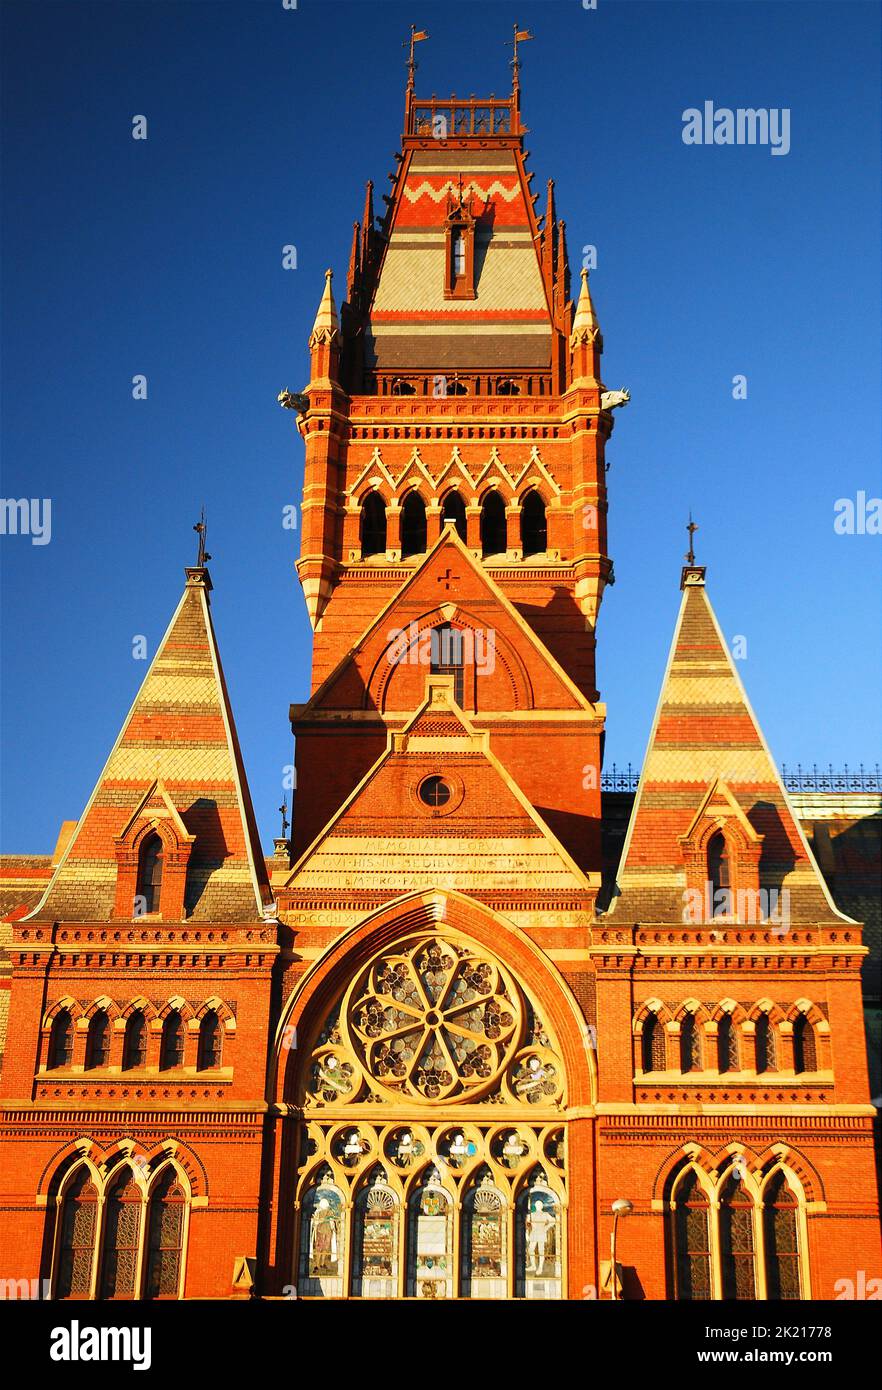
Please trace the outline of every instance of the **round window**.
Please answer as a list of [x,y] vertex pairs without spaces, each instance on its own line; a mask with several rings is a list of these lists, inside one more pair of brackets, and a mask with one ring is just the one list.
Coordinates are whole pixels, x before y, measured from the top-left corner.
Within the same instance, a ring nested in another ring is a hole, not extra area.
[[443,806],[451,799],[451,788],[442,776],[434,775],[425,779],[419,786],[418,793],[421,801],[429,807],[436,808]]

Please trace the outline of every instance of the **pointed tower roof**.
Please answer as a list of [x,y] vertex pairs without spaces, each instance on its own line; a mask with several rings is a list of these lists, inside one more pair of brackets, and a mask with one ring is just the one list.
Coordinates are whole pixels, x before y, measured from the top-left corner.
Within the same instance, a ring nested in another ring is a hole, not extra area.
[[29,915],[43,920],[108,921],[113,914],[117,876],[117,844],[139,814],[169,817],[182,841],[192,842],[184,903],[188,920],[225,922],[258,920],[272,899],[209,608],[210,579],[204,566],[188,569],[185,590],[91,796],[43,897]]
[[589,273],[586,267],[581,270],[581,287],[573,324],[570,341],[572,345],[580,341],[591,341],[599,335],[600,329],[594,308],[589,286]]
[[330,341],[339,331],[339,321],[331,284],[333,276],[332,269],[327,269],[325,273],[325,285],[308,344],[312,346],[317,343]]
[[688,880],[684,844],[695,832],[700,814],[741,817],[748,854],[753,847],[758,858],[760,889],[790,890],[790,920],[804,923],[844,919],[835,907],[797,819],[722,634],[706,592],[703,568],[693,565],[684,568],[680,610],[623,851],[611,910],[627,921],[682,923]]

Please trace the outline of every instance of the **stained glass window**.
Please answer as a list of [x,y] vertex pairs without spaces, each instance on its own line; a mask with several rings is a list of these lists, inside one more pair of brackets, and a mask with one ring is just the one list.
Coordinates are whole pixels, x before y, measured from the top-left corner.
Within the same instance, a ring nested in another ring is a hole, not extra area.
[[50,1033],[48,1065],[50,1069],[70,1066],[73,1052],[73,1027],[70,1013],[66,1010],[60,1010],[53,1020]]
[[763,1196],[764,1245],[767,1297],[772,1300],[797,1300],[801,1298],[800,1271],[797,1224],[797,1199],[788,1185],[785,1174],[779,1170],[766,1185]]
[[444,1190],[438,1169],[432,1166],[427,1172],[413,1194],[409,1203],[407,1281],[408,1296],[421,1298],[442,1299],[453,1295],[452,1243],[453,1209],[450,1195]]
[[141,1194],[129,1169],[125,1169],[114,1182],[106,1200],[105,1207],[100,1292],[101,1299],[132,1298],[136,1297],[136,1282],[142,1208]]
[[186,1195],[174,1169],[168,1168],[151,1195],[149,1209],[149,1227],[145,1292],[146,1298],[177,1298],[179,1293],[183,1254],[183,1236]]
[[389,1187],[386,1172],[378,1166],[370,1174],[367,1185],[360,1190],[356,1199],[353,1232],[354,1255],[352,1292],[354,1296],[373,1298],[396,1298],[398,1293],[398,1277],[399,1213],[398,1198]]
[[110,1025],[107,1013],[100,1009],[92,1017],[89,1023],[87,1036],[85,1065],[87,1070],[106,1067],[109,1061],[110,1047]]
[[733,1175],[728,1178],[721,1192],[719,1217],[723,1298],[731,1300],[752,1300],[756,1297],[755,1288],[753,1219],[754,1205],[751,1195]]
[[467,1193],[463,1205],[461,1245],[462,1255],[462,1277],[461,1294],[466,1297],[491,1298],[501,1299],[507,1297],[507,1261],[506,1244],[508,1213],[507,1203],[501,1193],[495,1188],[490,1170],[485,1165],[479,1171],[474,1184]]
[[688,1169],[676,1183],[673,1212],[669,1214],[669,1219],[672,1241],[671,1263],[674,1283],[674,1297],[680,1301],[708,1299],[712,1298],[709,1214],[708,1198],[694,1169]]
[[516,1256],[515,1289],[516,1296],[535,1300],[558,1299],[562,1296],[562,1273],[560,1208],[557,1196],[548,1186],[547,1177],[543,1169],[536,1169],[531,1174],[517,1201],[516,1220]]
[[145,1067],[147,1058],[147,1029],[146,1022],[143,1012],[135,1011],[126,1022],[123,1053],[123,1070],[130,1070]]
[[345,1223],[343,1195],[334,1184],[330,1167],[324,1165],[304,1198],[301,1215],[301,1243],[299,1289],[302,1296],[321,1297],[342,1297],[345,1262]]
[[82,1167],[68,1186],[62,1203],[61,1230],[58,1257],[58,1272],[54,1297],[58,1299],[82,1299],[90,1297],[97,1222],[97,1191],[86,1168]]
[[447,624],[443,624],[431,631],[431,673],[448,674],[454,676],[454,698],[458,704],[463,705],[465,667],[463,635],[462,631]]

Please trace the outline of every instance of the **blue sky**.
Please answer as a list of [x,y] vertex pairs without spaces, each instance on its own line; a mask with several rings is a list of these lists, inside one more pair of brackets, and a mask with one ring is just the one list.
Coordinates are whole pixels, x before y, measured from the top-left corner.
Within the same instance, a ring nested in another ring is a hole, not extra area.
[[[307,381],[306,341],[328,264],[342,279],[367,177],[383,192],[401,132],[404,40],[412,20],[431,33],[419,48],[418,93],[502,94],[510,83],[505,44],[515,18],[536,36],[523,50],[522,89],[535,189],[552,175],[576,270],[582,245],[598,247],[592,286],[605,340],[605,382],[632,390],[610,446],[610,544],[618,576],[600,614],[597,678],[608,709],[607,762],[641,761],[676,614],[688,508],[696,514],[698,552],[725,635],[748,639],[741,674],[778,761],[873,763],[880,757],[880,538],[833,532],[836,499],[880,496],[880,9],[873,3],[616,2],[392,3],[173,0],[6,4],[3,8],[4,170],[2,377],[2,496],[52,498],[52,543],[2,536],[2,848],[47,853],[62,819],[78,817],[146,668],[132,657],[133,638],[145,634],[151,655],[179,597],[200,505],[208,507],[216,627],[262,834],[270,845],[291,741],[286,710],[309,693],[309,630],[293,567],[297,537],[282,527],[283,506],[300,500],[303,448],[275,395]],[[682,112],[703,104],[791,110],[791,152],[778,158],[766,147],[685,146]],[[147,116],[148,140],[131,139],[133,115]],[[147,375],[147,400],[132,400],[132,376]],[[297,246],[298,269],[282,269],[284,245]],[[747,376],[747,399],[732,399],[735,375]]]

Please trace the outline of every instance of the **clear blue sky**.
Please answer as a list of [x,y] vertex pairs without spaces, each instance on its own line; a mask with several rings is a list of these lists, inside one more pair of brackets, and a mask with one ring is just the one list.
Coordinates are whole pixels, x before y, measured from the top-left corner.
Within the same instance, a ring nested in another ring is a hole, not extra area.
[[[504,93],[509,81],[505,43],[515,17],[536,36],[523,50],[523,101],[536,188],[552,175],[575,266],[583,243],[599,248],[592,284],[606,343],[606,384],[632,390],[610,446],[610,541],[618,581],[605,598],[599,629],[598,682],[609,707],[607,761],[641,761],[675,618],[688,507],[699,519],[698,550],[725,634],[748,638],[742,675],[778,761],[875,763],[881,739],[879,538],[833,533],[835,500],[880,492],[880,18],[876,3],[621,3],[465,3],[344,3],[183,0],[3,4],[5,165],[2,362],[2,495],[53,499],[51,544],[2,537],[3,849],[47,853],[62,819],[78,817],[146,667],[131,657],[133,636],[145,634],[152,654],[180,594],[199,505],[208,507],[216,626],[264,842],[275,834],[283,765],[292,760],[287,705],[308,695],[309,630],[293,567],[297,537],[281,527],[283,506],[300,498],[303,447],[275,395],[307,381],[306,340],[328,264],[344,279],[351,232],[368,176],[384,192],[402,127],[403,41],[412,19],[432,35],[419,49],[418,92]],[[716,106],[789,108],[792,150],[782,158],[761,147],[687,147],[681,139],[683,110],[711,99]],[[132,400],[133,374],[147,374],[148,400]],[[147,115],[148,140],[131,140],[133,115]],[[298,270],[282,269],[282,246],[297,245]],[[732,400],[732,376],[747,376],[747,400]]]

